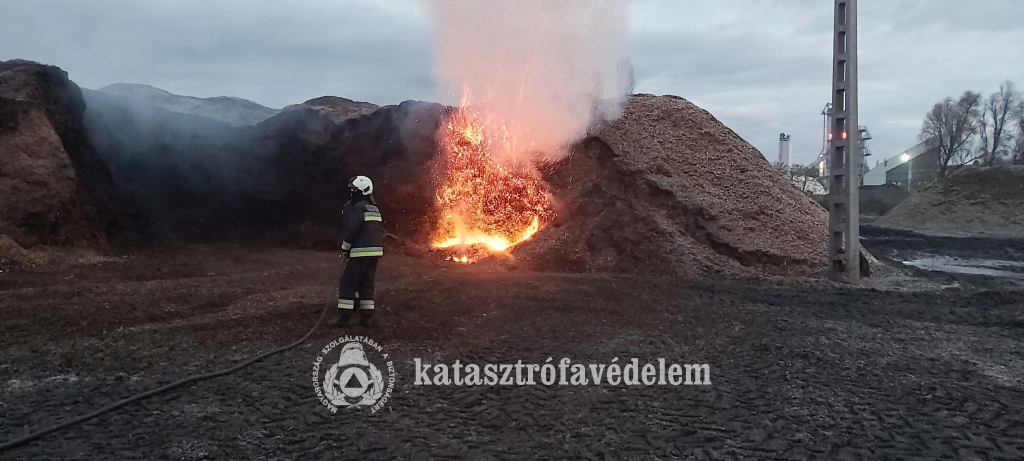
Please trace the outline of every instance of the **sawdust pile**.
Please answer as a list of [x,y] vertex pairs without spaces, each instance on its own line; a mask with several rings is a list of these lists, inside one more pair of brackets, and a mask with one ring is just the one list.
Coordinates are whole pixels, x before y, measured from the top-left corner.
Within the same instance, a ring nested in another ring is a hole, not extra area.
[[555,191],[559,220],[514,250],[515,258],[539,269],[556,270],[699,274],[724,271],[748,273],[809,274],[822,270],[826,259],[827,213],[778,174],[756,149],[704,110],[677,96],[632,95],[622,117],[575,145],[569,157],[549,169],[547,179]]
[[86,137],[80,119],[85,107],[81,91],[60,69],[27,61],[13,60],[0,63],[0,268],[31,259],[22,251],[38,246],[61,246],[104,247],[107,242],[107,231],[114,225],[112,180],[109,171]]
[[945,236],[981,236],[1013,238],[1024,238],[1024,166],[1002,166],[987,168],[965,168],[946,179],[938,181],[922,189],[893,209],[874,224],[881,226]]

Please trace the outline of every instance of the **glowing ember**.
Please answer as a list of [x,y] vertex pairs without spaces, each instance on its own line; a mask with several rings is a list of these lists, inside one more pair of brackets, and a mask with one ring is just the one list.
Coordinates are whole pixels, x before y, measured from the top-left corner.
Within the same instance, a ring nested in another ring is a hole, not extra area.
[[436,248],[450,249],[453,254],[447,259],[459,262],[474,262],[472,256],[479,253],[472,247],[482,247],[491,252],[502,252],[529,238],[553,217],[547,190],[534,167],[526,162],[516,159],[508,134],[504,132],[489,133],[475,115],[464,108],[448,117],[441,133],[442,160],[438,163],[434,177],[438,181],[437,204],[441,211],[432,245]]

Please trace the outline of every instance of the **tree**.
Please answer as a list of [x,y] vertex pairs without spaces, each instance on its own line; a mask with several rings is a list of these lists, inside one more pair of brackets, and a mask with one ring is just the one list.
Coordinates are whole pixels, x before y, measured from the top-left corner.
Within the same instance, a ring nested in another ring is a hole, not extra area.
[[818,172],[816,167],[797,164],[790,166],[776,163],[772,165],[781,174],[803,193],[813,196],[826,194],[824,186],[817,180]]
[[968,147],[971,140],[977,131],[980,115],[981,95],[967,90],[956,102],[951,98],[947,98],[934,106],[932,110],[926,115],[920,136],[923,141],[929,142],[940,149],[939,154],[939,177],[946,177],[956,169],[976,159],[971,153]]
[[980,139],[978,156],[984,166],[993,166],[999,158],[1012,155],[1013,130],[1016,116],[1021,102],[1021,95],[1017,92],[1013,83],[1008,81],[1001,85],[998,92],[991,95],[985,103],[982,115],[979,120],[978,132]]
[[1013,164],[1020,165],[1024,165],[1024,99],[1018,105],[1014,118],[1016,122],[1016,132],[1015,136],[1016,142],[1013,151],[1012,160]]

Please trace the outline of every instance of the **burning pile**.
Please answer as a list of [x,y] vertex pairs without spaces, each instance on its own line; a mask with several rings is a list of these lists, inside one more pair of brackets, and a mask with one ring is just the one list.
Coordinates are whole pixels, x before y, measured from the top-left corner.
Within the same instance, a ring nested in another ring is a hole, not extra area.
[[549,193],[534,165],[515,155],[515,139],[502,126],[492,123],[484,123],[478,115],[463,107],[448,117],[440,131],[442,155],[433,174],[437,187],[436,204],[440,211],[432,246],[443,251],[447,259],[459,262],[472,262],[491,253],[503,252],[528,239],[554,217]]
[[435,203],[440,212],[430,244],[454,261],[472,262],[487,254],[508,252],[554,219],[548,188],[535,167],[538,158],[530,154],[543,152],[545,162],[558,161],[557,154],[597,122],[618,114],[617,100],[628,92],[627,64],[622,60],[627,32],[627,0],[592,1],[588,0],[521,0],[514,2],[447,0],[426,0],[435,31],[435,71],[448,97],[462,94],[462,108],[451,114],[437,133],[441,151],[433,176],[436,193]]

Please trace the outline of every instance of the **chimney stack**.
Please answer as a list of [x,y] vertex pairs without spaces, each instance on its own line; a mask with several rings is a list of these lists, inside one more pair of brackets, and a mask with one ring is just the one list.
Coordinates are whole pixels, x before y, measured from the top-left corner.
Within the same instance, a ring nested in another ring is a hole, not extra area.
[[779,140],[779,153],[778,164],[782,167],[789,168],[791,167],[790,152],[790,141],[791,137],[785,133],[781,133]]

